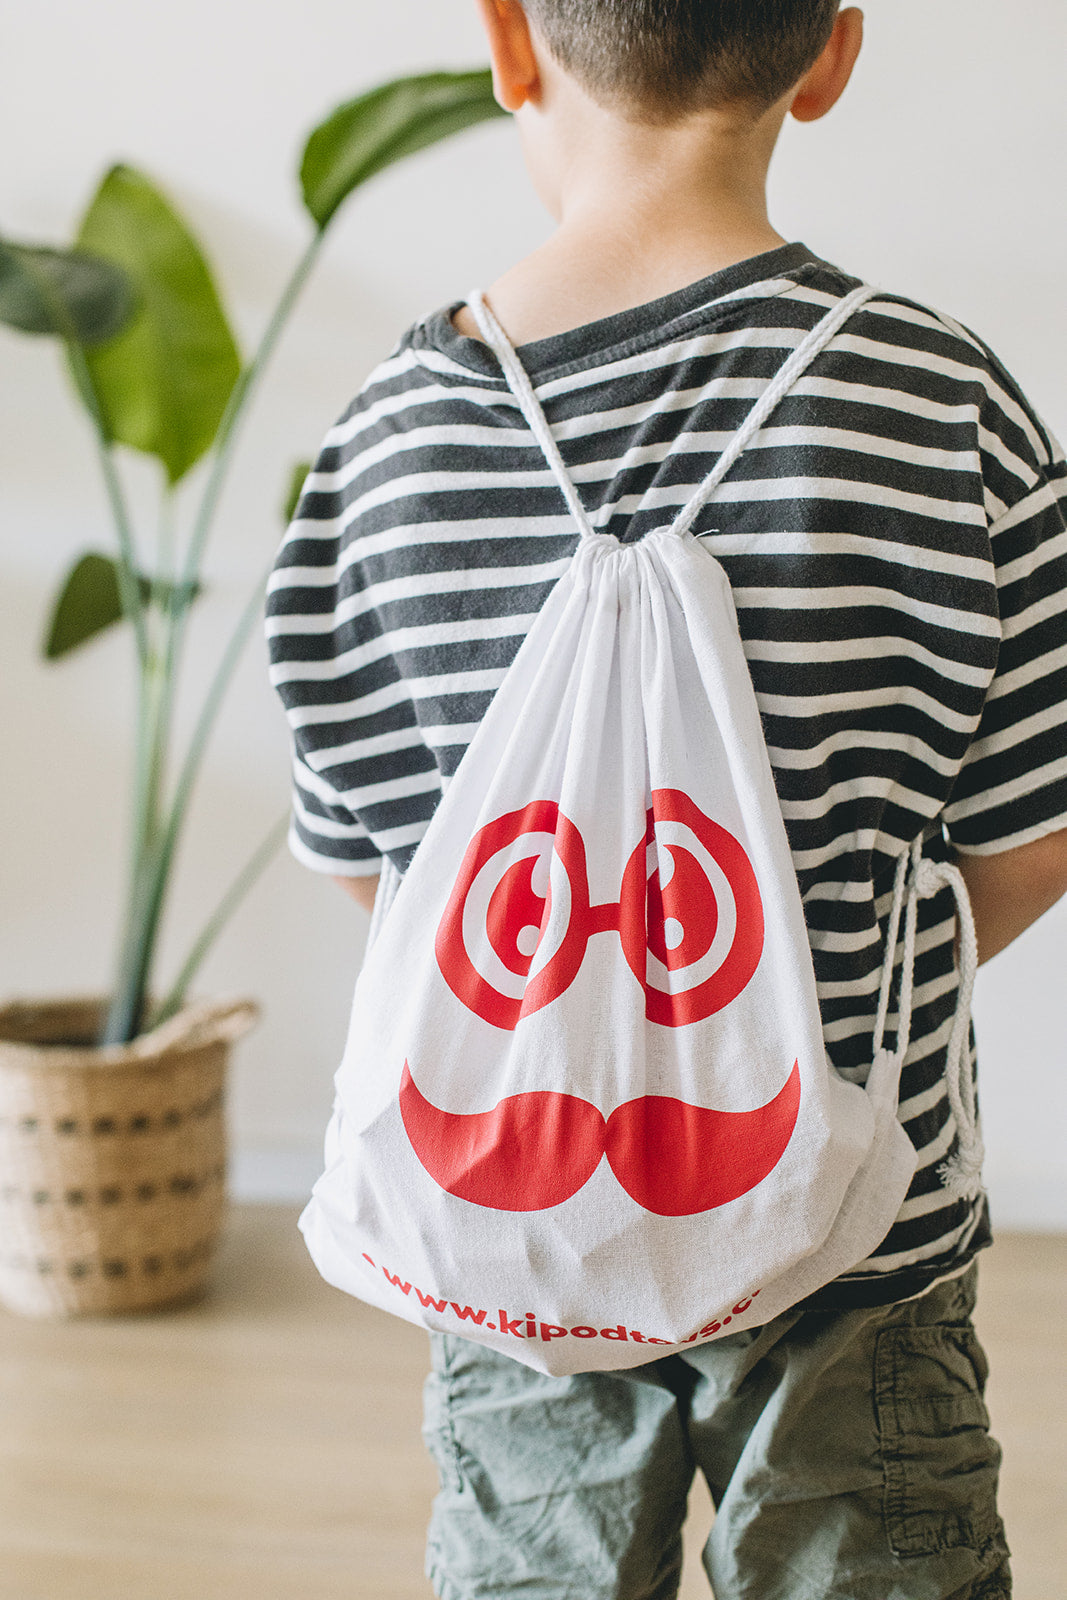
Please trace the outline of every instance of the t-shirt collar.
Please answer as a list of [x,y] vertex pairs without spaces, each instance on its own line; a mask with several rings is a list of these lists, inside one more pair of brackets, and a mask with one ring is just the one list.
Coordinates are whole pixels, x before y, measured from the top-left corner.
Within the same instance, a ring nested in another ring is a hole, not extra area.
[[[658,344],[673,333],[673,325],[698,313],[713,314],[715,301],[729,301],[733,296],[766,282],[771,294],[776,280],[820,260],[806,245],[796,241],[740,261],[669,294],[568,331],[517,347],[526,371],[542,381],[569,368],[587,366],[592,359],[647,344]],[[479,374],[500,376],[495,358],[484,344],[459,332],[451,318],[464,301],[458,300],[424,318],[415,332],[415,344],[428,346]]]

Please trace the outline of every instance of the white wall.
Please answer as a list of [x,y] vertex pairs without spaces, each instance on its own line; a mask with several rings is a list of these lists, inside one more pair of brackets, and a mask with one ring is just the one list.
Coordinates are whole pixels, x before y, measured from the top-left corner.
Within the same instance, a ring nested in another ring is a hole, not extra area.
[[[306,233],[292,174],[301,134],[336,102],[391,74],[483,59],[470,0],[303,0],[301,7],[236,0],[186,0],[182,7],[146,6],[142,0],[42,0],[32,7],[1,0],[0,228],[18,237],[65,240],[104,166],[121,157],[146,168],[173,193],[207,243],[246,346],[260,327]],[[1067,436],[1067,220],[1058,177],[1066,132],[1067,10],[1059,0],[870,0],[868,48],[846,102],[821,126],[789,129],[772,176],[778,228],[885,286],[929,300],[978,328],[1008,361],[1054,429]],[[49,595],[75,552],[109,538],[87,432],[69,402],[57,359],[49,346],[0,332],[0,648],[7,780],[0,795],[0,995],[98,989],[106,982],[121,868],[129,700],[127,643],[117,631],[67,663],[46,669],[35,657]],[[277,506],[292,460],[308,454],[372,365],[414,315],[492,277],[544,236],[547,224],[524,183],[512,130],[502,123],[476,130],[379,178],[345,212],[253,418],[223,516],[196,636],[192,677],[202,681],[226,623],[279,537]],[[203,988],[262,996],[265,1021],[241,1049],[232,1099],[240,1192],[298,1195],[314,1175],[365,919],[332,888],[286,859],[276,861],[205,968]],[[1067,1120],[1067,1058],[1061,1016],[1067,908],[1062,906],[982,974],[978,1005],[991,1188],[998,1218],[1014,1225],[1067,1226],[1061,1151]],[[172,965],[234,861],[286,804],[286,742],[255,642],[211,753],[164,948]],[[150,504],[151,470],[135,473],[138,498]]]

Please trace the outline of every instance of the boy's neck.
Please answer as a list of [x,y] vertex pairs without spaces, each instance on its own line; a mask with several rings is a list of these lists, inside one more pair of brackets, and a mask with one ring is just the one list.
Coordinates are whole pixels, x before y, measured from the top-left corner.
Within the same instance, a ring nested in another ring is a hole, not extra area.
[[[570,117],[555,117],[555,127],[523,130],[531,174],[560,225],[546,243],[502,276],[488,291],[494,310],[514,343],[524,343],[564,332],[669,294],[715,272],[786,243],[767,220],[766,177],[783,116],[773,114],[756,122],[714,112],[667,127],[635,125],[597,108],[590,114],[587,102]],[[463,332],[474,333],[473,319],[461,313],[455,319]]]

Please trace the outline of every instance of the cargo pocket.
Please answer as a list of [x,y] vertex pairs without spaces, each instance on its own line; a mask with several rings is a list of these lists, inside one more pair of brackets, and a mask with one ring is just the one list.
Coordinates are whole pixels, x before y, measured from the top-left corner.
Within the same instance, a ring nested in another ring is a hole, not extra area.
[[425,1381],[423,1394],[424,1408],[422,1437],[437,1467],[442,1491],[457,1494],[463,1491],[463,1476],[460,1464],[460,1448],[456,1437],[451,1403],[452,1395],[451,1355],[448,1336],[434,1333],[430,1335],[432,1369]]
[[876,1405],[884,1474],[884,1516],[891,1549],[899,1557],[923,1556],[958,1546],[981,1552],[1002,1532],[996,1510],[996,1491],[1001,1449],[989,1434],[989,1416],[982,1398],[987,1374],[987,1361],[972,1327],[965,1325],[891,1328],[880,1334],[876,1348]]

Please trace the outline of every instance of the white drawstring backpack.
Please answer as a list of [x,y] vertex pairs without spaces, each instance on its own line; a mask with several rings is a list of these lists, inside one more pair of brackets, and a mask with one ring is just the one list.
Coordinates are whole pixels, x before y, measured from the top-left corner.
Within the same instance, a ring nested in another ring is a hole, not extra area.
[[[800,895],[725,571],[689,531],[698,513],[789,389],[874,289],[861,287],[839,302],[789,358],[703,485],[672,523],[629,545],[592,529],[519,360],[479,294],[469,305],[551,467],[581,535],[574,557],[532,625],[455,774],[403,881],[387,867],[356,992],[322,1175],[300,1223],[321,1275],[351,1295],[431,1329],[466,1336],[550,1374],[630,1367],[771,1319],[870,1255],[893,1224],[916,1166],[915,1150],[896,1117],[899,1075],[908,1040],[918,898],[952,882],[960,902],[966,974],[952,1047],[961,1167],[946,1178],[973,1191],[978,1153],[966,1036],[975,941],[958,869],[922,860],[920,840],[899,861],[867,1085],[842,1080],[827,1059]],[[882,1047],[902,914],[905,942],[895,1052]]]

